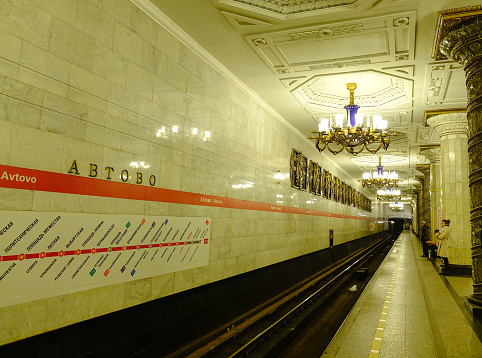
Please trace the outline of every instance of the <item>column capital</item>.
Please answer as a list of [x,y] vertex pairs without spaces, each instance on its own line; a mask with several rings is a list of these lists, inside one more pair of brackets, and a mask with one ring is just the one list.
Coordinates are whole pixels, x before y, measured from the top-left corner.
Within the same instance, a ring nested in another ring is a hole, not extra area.
[[[430,174],[430,165],[428,164],[417,164],[416,166],[416,170],[417,170],[423,174],[424,178],[428,177]],[[416,179],[420,179],[416,176],[415,177]]]
[[[453,18],[452,19],[453,26],[449,27],[441,34],[439,44],[439,51],[446,57],[455,61],[461,64],[465,67],[473,60],[480,57],[480,52],[482,49],[482,20],[480,5],[468,11],[450,14]],[[459,9],[455,9],[451,11],[456,11]]]
[[463,113],[446,113],[437,115],[429,118],[427,122],[429,126],[437,130],[441,139],[446,136],[454,134],[457,135],[461,135],[467,137],[468,133],[467,115],[464,111]]
[[425,147],[420,147],[420,154],[424,156],[432,163],[440,163],[441,161],[441,153],[439,145],[438,147],[431,147],[429,148]]

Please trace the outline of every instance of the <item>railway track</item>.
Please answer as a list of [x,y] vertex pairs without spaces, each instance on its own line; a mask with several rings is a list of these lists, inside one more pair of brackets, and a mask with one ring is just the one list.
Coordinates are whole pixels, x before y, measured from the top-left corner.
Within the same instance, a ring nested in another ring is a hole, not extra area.
[[193,352],[188,354],[189,345],[182,350],[169,355],[169,358],[180,357],[196,358],[201,357],[211,358],[242,357],[301,357],[305,358],[320,357],[370,279],[390,249],[397,236],[392,235],[378,241],[340,262],[334,264],[281,295],[274,298],[250,312],[215,338]]

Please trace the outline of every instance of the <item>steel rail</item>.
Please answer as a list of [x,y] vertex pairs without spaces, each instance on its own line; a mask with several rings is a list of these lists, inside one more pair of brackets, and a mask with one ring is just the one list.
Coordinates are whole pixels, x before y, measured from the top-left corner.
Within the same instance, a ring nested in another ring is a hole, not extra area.
[[276,331],[278,327],[286,321],[288,321],[300,311],[304,309],[305,305],[309,304],[318,296],[323,293],[329,288],[343,278],[343,276],[353,269],[359,263],[368,257],[372,252],[376,250],[393,236],[392,234],[381,241],[381,242],[374,246],[362,256],[352,263],[327,283],[301,302],[287,313],[277,320],[271,325],[257,335],[231,355],[228,358],[232,358],[236,357],[243,353],[247,355],[250,351],[254,350],[256,345],[264,341],[263,337],[269,338],[270,335]]

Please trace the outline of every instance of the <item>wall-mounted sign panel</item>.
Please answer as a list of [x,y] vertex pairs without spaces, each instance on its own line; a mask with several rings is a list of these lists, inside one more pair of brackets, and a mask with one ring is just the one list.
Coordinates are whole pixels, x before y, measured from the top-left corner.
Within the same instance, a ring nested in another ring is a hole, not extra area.
[[9,211],[0,211],[0,308],[21,303],[134,280],[207,265],[209,261],[210,218],[98,214]]

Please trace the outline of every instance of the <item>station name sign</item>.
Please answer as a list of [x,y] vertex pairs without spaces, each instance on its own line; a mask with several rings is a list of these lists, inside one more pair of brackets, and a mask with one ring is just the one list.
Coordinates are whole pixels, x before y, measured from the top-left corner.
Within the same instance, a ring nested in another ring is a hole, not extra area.
[[[89,177],[96,178],[99,176],[101,170],[104,170],[105,176],[101,179],[112,180],[112,175],[116,176],[118,172],[118,176],[122,182],[129,182],[137,184],[148,184],[153,187],[156,185],[156,180],[157,180],[155,175],[151,175],[148,177],[143,175],[143,173],[139,171],[135,171],[130,173],[128,169],[124,169],[119,172],[115,169],[111,166],[107,166],[103,169],[99,168],[98,164],[93,163],[89,163],[89,167],[87,169]],[[70,174],[81,175],[78,163],[74,160],[68,172]]]

